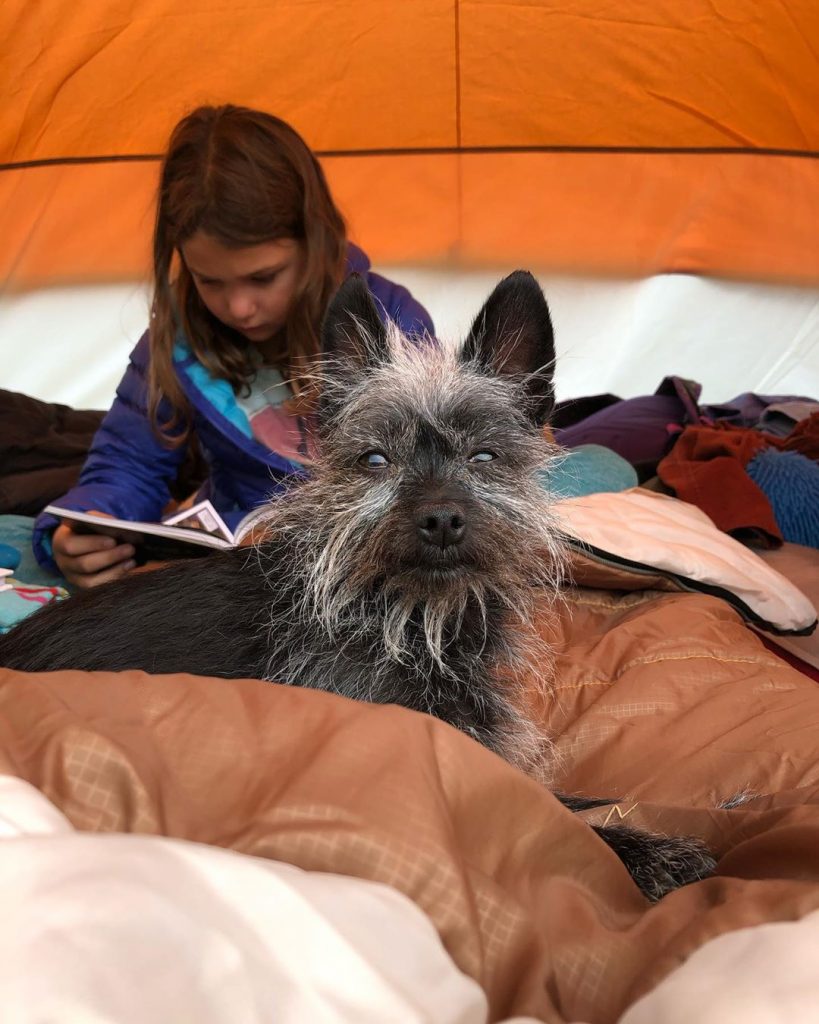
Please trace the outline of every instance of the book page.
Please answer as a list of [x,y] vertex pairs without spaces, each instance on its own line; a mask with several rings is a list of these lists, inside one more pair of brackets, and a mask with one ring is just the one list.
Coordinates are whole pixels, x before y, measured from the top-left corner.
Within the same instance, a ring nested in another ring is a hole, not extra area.
[[206,499],[190,507],[163,518],[162,523],[169,526],[179,526],[191,529],[200,529],[207,533],[219,536],[232,543],[234,542],[234,535],[211,503]]
[[239,546],[258,526],[263,531],[264,521],[269,508],[269,504],[265,503],[251,510],[240,522],[236,529],[234,536],[235,544]]
[[222,537],[208,533],[200,529],[190,529],[180,526],[125,520],[67,509],[54,505],[49,505],[43,510],[58,518],[77,532],[96,533],[111,536],[139,547],[151,546],[152,552],[162,546],[168,553],[168,557],[177,557],[181,554],[191,555],[197,553],[195,549],[208,548],[226,551],[235,545]]

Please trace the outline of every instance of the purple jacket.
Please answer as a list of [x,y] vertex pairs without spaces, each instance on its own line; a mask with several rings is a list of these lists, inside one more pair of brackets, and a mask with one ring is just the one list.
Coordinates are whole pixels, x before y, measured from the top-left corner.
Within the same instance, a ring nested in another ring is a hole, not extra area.
[[[170,498],[169,484],[174,480],[186,453],[185,445],[171,451],[155,438],[147,413],[148,334],[147,330],[133,351],[112,406],[96,434],[77,485],[54,503],[77,510],[97,510],[130,520],[157,521]],[[208,498],[232,529],[247,512],[280,491],[287,477],[305,472],[303,467],[275,453],[254,439],[227,382],[212,378],[181,339],[173,354],[179,380],[193,411],[193,429],[209,467]],[[348,246],[347,273],[358,272],[364,276],[385,318],[393,319],[406,334],[435,333],[429,313],[402,287],[371,271],[368,257],[353,244]],[[50,537],[58,522],[52,515],[42,514],[36,519],[33,542],[34,552],[40,565],[58,572],[52,557]],[[160,416],[165,419],[169,411],[160,409]]]

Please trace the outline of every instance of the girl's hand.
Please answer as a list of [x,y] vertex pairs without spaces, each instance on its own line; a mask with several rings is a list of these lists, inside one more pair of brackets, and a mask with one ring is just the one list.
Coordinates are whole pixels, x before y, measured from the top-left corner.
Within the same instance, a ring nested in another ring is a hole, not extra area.
[[[71,527],[61,523],[54,532],[52,542],[54,559],[66,579],[72,584],[81,588],[89,588],[115,579],[124,575],[135,566],[133,545],[119,542],[114,538],[97,534],[75,533]],[[94,512],[93,514],[108,517],[105,513]]]

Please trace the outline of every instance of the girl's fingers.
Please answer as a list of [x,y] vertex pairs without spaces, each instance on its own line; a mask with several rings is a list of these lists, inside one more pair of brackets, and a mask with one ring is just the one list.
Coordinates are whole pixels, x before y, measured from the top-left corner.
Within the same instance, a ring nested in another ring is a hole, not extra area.
[[65,566],[70,572],[77,574],[95,574],[106,570],[120,563],[133,558],[134,554],[134,547],[129,544],[122,544],[107,549],[92,551],[86,554],[70,557],[63,557],[60,564]]
[[115,538],[96,534],[85,534],[75,533],[67,527],[59,527],[60,530],[65,529],[66,533],[59,537],[55,531],[53,546],[54,550],[70,557],[74,557],[97,551],[110,550],[118,546]]
[[90,551],[102,551],[106,549],[115,548],[121,543],[112,537],[106,537],[102,534],[79,534],[71,527],[64,524],[56,527],[51,543],[53,550],[59,554],[72,556],[86,554]]
[[68,581],[82,589],[89,588],[115,580],[123,576],[135,567],[135,561],[129,560],[119,563],[104,571],[93,573],[84,573],[76,575],[64,572]]
[[[134,558],[134,547],[130,544],[117,542],[114,538],[91,534],[77,534],[67,526],[60,526],[54,533],[52,544],[55,561],[66,578],[77,586],[94,585],[105,580],[99,578]],[[95,577],[92,583],[88,584],[88,577]],[[115,575],[121,575],[127,569],[122,569]]]

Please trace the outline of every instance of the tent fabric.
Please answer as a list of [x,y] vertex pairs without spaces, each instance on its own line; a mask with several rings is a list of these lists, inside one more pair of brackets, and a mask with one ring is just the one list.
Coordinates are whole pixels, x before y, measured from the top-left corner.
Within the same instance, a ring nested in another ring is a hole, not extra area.
[[0,111],[0,273],[7,288],[144,276],[158,161],[171,127],[183,113],[201,102],[237,102],[270,110],[291,121],[320,155],[353,235],[376,260],[478,266],[514,261],[543,269],[644,274],[674,271],[810,283],[819,281],[819,251],[813,241],[819,210],[819,8],[810,0],[782,0],[765,6],[738,0],[643,5],[636,0],[515,3],[510,0],[422,0],[388,5],[369,0],[346,6],[326,0],[230,4],[223,0],[195,0],[182,11],[169,0],[113,0],[103,8],[86,0],[70,5],[6,0],[1,17],[7,101]]

